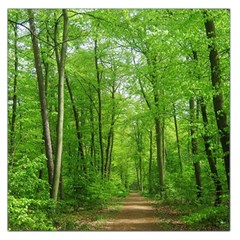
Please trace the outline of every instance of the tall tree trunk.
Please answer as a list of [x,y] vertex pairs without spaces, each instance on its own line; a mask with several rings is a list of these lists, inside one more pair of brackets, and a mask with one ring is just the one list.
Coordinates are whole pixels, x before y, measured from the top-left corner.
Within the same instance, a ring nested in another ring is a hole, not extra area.
[[60,193],[59,194],[60,200],[64,200],[64,184],[62,170],[60,176],[59,191]]
[[94,41],[95,65],[96,70],[97,86],[98,106],[98,122],[99,140],[100,153],[101,165],[101,171],[102,179],[104,176],[104,150],[103,145],[102,128],[102,107],[101,90],[101,79],[100,72],[98,64],[98,45],[97,40]]
[[[156,138],[157,156],[157,162],[159,174],[159,178],[160,194],[162,198],[165,190],[165,186],[164,171],[164,165],[162,151],[162,138],[161,127],[160,118],[157,114],[157,116],[155,116],[155,128]],[[159,98],[157,94],[155,92],[154,100],[157,111],[158,111],[159,107]]]
[[140,184],[139,171],[138,159],[136,160],[135,158],[135,165],[137,180],[137,185],[139,191],[141,189]]
[[178,152],[179,165],[180,169],[180,173],[182,174],[183,172],[183,168],[181,154],[181,150],[179,138],[178,129],[177,119],[176,115],[176,111],[175,104],[173,104],[173,110],[174,124],[175,128],[176,140]]
[[209,16],[207,11],[204,11],[205,24],[206,34],[208,39],[210,40],[208,46],[210,52],[209,57],[210,62],[212,86],[215,92],[213,95],[213,103],[216,120],[218,129],[220,133],[220,140],[222,147],[224,158],[225,171],[227,180],[228,187],[230,190],[230,138],[229,134],[228,129],[227,115],[223,108],[224,102],[222,91],[222,83],[219,56],[215,41],[216,39],[215,25],[213,19]]
[[104,169],[106,177],[108,177],[109,170],[110,166],[110,160],[112,148],[111,144],[113,143],[113,135],[115,119],[115,92],[116,90],[114,85],[113,83],[111,95],[112,104],[112,108],[111,119],[110,128],[108,134],[107,141],[106,152],[105,169]]
[[113,149],[114,135],[114,131],[112,131],[112,135],[110,149],[109,163],[108,170],[108,181],[110,178],[111,171],[112,161],[112,157]]
[[157,162],[159,174],[159,180],[160,192],[161,196],[163,196],[164,188],[164,171],[163,167],[164,167],[162,156],[162,152],[161,137],[161,129],[160,122],[158,118],[155,118],[155,129],[156,137],[157,155]]
[[110,164],[110,158],[112,149],[111,144],[112,144],[113,132],[113,127],[111,123],[110,131],[109,129],[107,140],[106,153],[105,165],[104,168],[104,173],[107,178],[108,176]]
[[15,23],[14,26],[14,59],[15,57],[14,66],[14,79],[13,96],[12,113],[12,117],[10,131],[10,146],[9,146],[11,161],[12,166],[14,162],[15,143],[15,134],[16,118],[17,100],[17,89],[18,71],[18,64],[19,66],[18,57],[18,45],[17,47],[18,41],[17,23]]
[[59,182],[60,180],[62,161],[63,137],[63,132],[64,110],[64,78],[66,55],[67,49],[68,27],[68,18],[67,11],[68,10],[64,9],[62,10],[63,14],[63,18],[64,22],[63,27],[63,31],[62,44],[61,51],[60,64],[58,70],[59,70],[58,75],[59,75],[58,92],[58,121],[57,142],[57,148],[55,165],[54,174],[53,184],[52,195],[54,200],[57,200],[58,196]]
[[153,151],[153,141],[152,130],[150,130],[149,135],[149,164],[148,179],[148,189],[150,190],[148,190],[150,194],[151,194],[153,190],[152,187],[152,167]]
[[203,97],[201,97],[200,100],[201,112],[204,124],[204,129],[205,129],[203,137],[204,140],[205,150],[207,157],[209,165],[211,172],[211,176],[215,185],[216,193],[215,205],[219,205],[221,203],[222,187],[220,180],[218,176],[218,173],[216,165],[216,160],[214,156],[213,155],[210,144],[210,138],[208,134],[208,128],[207,130],[208,124],[208,119],[206,109],[206,105],[205,105]]
[[165,172],[166,157],[166,153],[165,140],[165,119],[163,116],[162,121],[161,128],[161,132],[162,148],[162,154],[163,168]]
[[139,159],[139,163],[140,177],[140,189],[142,193],[143,191],[143,166],[142,157],[140,154]]
[[[192,97],[189,102],[190,108],[190,120],[191,130],[190,128],[191,138],[192,153],[195,158],[198,154],[198,148],[197,139],[195,135],[196,134],[196,130],[194,126],[195,114],[195,102],[193,97]],[[201,173],[201,169],[199,160],[194,159],[193,163],[195,175],[197,192],[197,196],[198,198],[202,196],[202,186]]]
[[97,171],[98,167],[96,156],[95,141],[95,134],[94,119],[93,106],[93,102],[91,99],[90,106],[90,117],[91,133],[91,141],[90,152],[91,160],[92,164]]
[[37,33],[34,20],[34,14],[33,10],[28,10],[29,21],[31,33],[33,50],[34,56],[35,66],[37,74],[38,85],[40,102],[41,108],[41,112],[43,128],[45,147],[46,155],[47,159],[48,175],[48,181],[50,186],[52,187],[54,170],[54,166],[52,150],[52,146],[50,129],[49,124],[48,113],[46,101],[44,81],[43,73],[42,69],[41,62],[39,47],[37,36]]
[[86,165],[85,161],[84,152],[82,141],[82,136],[79,124],[79,117],[75,102],[74,103],[74,99],[71,87],[69,81],[68,77],[66,75],[66,81],[68,90],[70,97],[71,102],[74,116],[76,130],[76,134],[78,143],[78,155],[80,158],[81,159],[80,164],[83,165],[83,170],[86,174]]
[[[211,176],[213,180],[215,186],[216,192],[215,205],[219,205],[221,203],[222,187],[218,174],[216,164],[216,160],[214,156],[213,155],[210,145],[210,137],[208,133],[208,118],[206,110],[206,106],[203,97],[199,97],[197,100],[197,106],[200,106],[201,112],[202,117],[204,125],[204,132],[203,137],[206,155],[207,157],[211,173]],[[198,58],[197,51],[193,51],[193,58],[196,63],[198,63]],[[198,72],[197,74],[199,76],[198,78],[200,79],[200,76]]]

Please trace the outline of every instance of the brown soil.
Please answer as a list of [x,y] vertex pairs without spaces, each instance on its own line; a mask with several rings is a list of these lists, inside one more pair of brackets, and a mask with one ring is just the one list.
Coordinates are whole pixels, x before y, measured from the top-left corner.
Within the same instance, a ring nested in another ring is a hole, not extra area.
[[120,213],[115,218],[111,220],[106,223],[105,230],[110,231],[160,231],[161,229],[159,222],[159,221],[156,215],[156,211],[150,204],[147,199],[139,195],[139,193],[130,193],[130,195],[125,199],[123,207]]

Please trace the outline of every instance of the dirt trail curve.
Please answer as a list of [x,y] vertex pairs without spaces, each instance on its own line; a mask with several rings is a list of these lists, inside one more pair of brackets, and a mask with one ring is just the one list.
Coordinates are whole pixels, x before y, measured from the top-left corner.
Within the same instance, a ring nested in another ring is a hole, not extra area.
[[110,231],[160,231],[160,226],[158,222],[158,220],[155,214],[155,210],[149,203],[146,198],[142,197],[139,193],[130,193],[130,195],[124,200],[124,204],[122,209],[120,213],[116,216],[116,218],[109,221],[106,224],[105,230]]

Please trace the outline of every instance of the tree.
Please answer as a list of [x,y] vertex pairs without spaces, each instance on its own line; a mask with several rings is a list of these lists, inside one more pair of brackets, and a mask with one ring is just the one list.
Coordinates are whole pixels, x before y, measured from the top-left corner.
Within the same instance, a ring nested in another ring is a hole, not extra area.
[[197,196],[198,198],[202,197],[202,186],[201,169],[200,162],[197,158],[198,152],[198,146],[196,134],[196,127],[194,126],[195,116],[196,116],[195,101],[193,97],[192,97],[189,102],[190,110],[190,129],[191,141],[191,145],[192,153],[194,157],[193,163],[195,175],[197,192]]
[[57,135],[57,149],[55,165],[54,172],[53,185],[52,192],[52,196],[54,200],[57,200],[58,196],[59,183],[60,179],[62,162],[63,140],[63,132],[64,110],[64,90],[65,70],[65,66],[67,49],[68,29],[68,14],[66,9],[63,9],[62,11],[64,23],[63,24],[63,35],[62,40],[61,53],[59,61],[58,70],[59,79],[58,86],[58,121],[57,130],[58,128]]
[[180,142],[179,139],[178,127],[177,120],[176,111],[175,104],[173,104],[173,113],[174,123],[176,135],[176,140],[178,152],[179,164],[180,170],[181,175],[183,171],[182,161],[181,154]]
[[47,160],[48,168],[48,181],[51,187],[53,183],[54,166],[52,148],[51,133],[49,125],[48,111],[47,108],[45,92],[44,80],[41,62],[37,33],[34,20],[34,11],[30,9],[29,8],[28,12],[30,28],[31,33],[33,50],[36,70],[38,82],[39,95],[41,108],[41,113],[42,119],[43,131],[45,143],[45,148]]
[[14,56],[15,60],[14,65],[14,76],[13,91],[13,95],[12,102],[13,100],[12,107],[12,115],[10,131],[10,154],[12,163],[13,165],[14,160],[15,144],[15,140],[16,122],[16,118],[17,112],[16,114],[17,108],[17,91],[18,73],[19,62],[18,57],[18,27],[17,23],[13,23],[14,31]]
[[229,127],[227,121],[227,115],[225,111],[223,106],[224,104],[224,100],[222,92],[222,84],[220,64],[219,55],[218,50],[216,44],[216,34],[214,21],[207,11],[204,11],[205,26],[206,32],[207,37],[210,41],[208,45],[209,51],[209,57],[211,72],[211,76],[212,86],[215,92],[213,96],[213,101],[215,116],[217,122],[218,130],[219,128],[220,140],[224,156],[224,160],[226,176],[229,190],[230,188],[230,148]]

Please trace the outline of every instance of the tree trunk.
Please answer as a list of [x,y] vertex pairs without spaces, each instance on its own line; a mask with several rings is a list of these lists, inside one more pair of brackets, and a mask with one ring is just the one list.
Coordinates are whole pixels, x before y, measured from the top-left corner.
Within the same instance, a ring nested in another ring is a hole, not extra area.
[[[92,98],[90,98],[90,105],[89,110],[90,114],[90,118],[89,121],[90,119],[91,133],[91,142],[90,149],[91,163],[94,168],[94,169],[98,171],[98,166],[96,157],[95,140],[95,134],[94,117],[94,113],[93,111],[94,103]],[[89,83],[89,91],[91,92],[93,91],[91,86]]]
[[98,84],[97,87],[98,105],[98,122],[99,140],[100,153],[101,165],[101,171],[102,179],[104,176],[104,150],[103,145],[102,128],[102,108],[101,91],[101,79],[100,72],[98,64],[98,54],[97,56],[98,47],[97,40],[95,40],[94,43],[95,63],[96,72],[97,84]]
[[162,157],[162,153],[161,130],[160,121],[158,117],[155,117],[155,128],[156,138],[157,156],[157,162],[159,173],[159,179],[160,193],[161,197],[163,197],[163,193],[165,189],[164,174],[164,165]]
[[[220,204],[221,203],[222,187],[221,183],[219,179],[217,170],[216,165],[216,160],[212,153],[212,151],[210,145],[210,137],[208,133],[208,118],[206,110],[206,106],[204,102],[204,98],[203,97],[199,97],[197,101],[197,106],[200,106],[201,112],[202,117],[204,125],[204,132],[203,137],[206,155],[207,157],[211,173],[211,176],[213,180],[215,187],[216,191],[215,206]],[[198,60],[198,56],[196,51],[193,51],[193,58],[196,62],[196,64]],[[200,80],[199,72],[198,74],[197,72],[198,77]]]
[[208,46],[210,52],[209,57],[210,62],[212,86],[215,92],[213,95],[213,101],[214,109],[217,125],[220,135],[220,140],[224,156],[224,161],[226,177],[227,179],[228,189],[230,189],[230,138],[228,130],[229,127],[227,121],[227,115],[223,108],[224,102],[222,91],[222,84],[220,64],[219,60],[219,56],[215,41],[216,37],[215,26],[214,22],[208,15],[207,11],[204,11],[205,24],[206,34],[208,39],[210,40]]
[[[192,97],[189,102],[190,108],[190,123],[191,127],[190,131],[191,135],[191,147],[193,156],[195,156],[195,158],[198,154],[198,148],[197,139],[195,135],[196,134],[196,130],[194,126],[195,114],[195,107],[194,98]],[[201,173],[201,169],[199,160],[194,159],[193,163],[195,175],[197,192],[197,196],[199,199],[202,195],[202,186]]]
[[17,24],[14,24],[14,59],[15,57],[14,66],[14,81],[13,96],[12,113],[12,117],[10,131],[10,147],[9,145],[10,152],[11,162],[12,166],[14,162],[15,142],[15,134],[16,118],[17,100],[17,88],[18,70],[18,64],[19,66],[18,57],[18,46],[17,48],[18,41]]
[[177,122],[176,111],[175,104],[173,104],[173,110],[174,124],[175,126],[176,140],[178,152],[178,156],[179,162],[180,171],[181,175],[183,173],[183,169],[181,155],[180,140],[179,142],[178,126]]
[[46,102],[45,89],[44,84],[44,80],[41,63],[39,47],[37,36],[37,33],[34,20],[34,14],[33,10],[28,10],[29,21],[31,33],[33,50],[34,56],[35,66],[37,74],[38,85],[40,102],[41,108],[41,112],[43,128],[45,147],[46,155],[47,159],[48,175],[48,180],[50,187],[52,187],[54,170],[54,166],[52,150],[52,146],[50,129],[49,125],[48,112]]
[[114,132],[113,130],[112,135],[110,149],[109,163],[108,170],[108,181],[110,179],[111,169],[112,164],[112,160],[113,146],[114,136]]
[[105,174],[107,178],[108,176],[110,165],[110,158],[112,154],[112,148],[111,144],[113,143],[113,135],[115,119],[115,95],[116,89],[114,85],[113,83],[111,95],[112,104],[112,108],[111,119],[110,128],[108,133],[107,142],[106,152],[105,169]]
[[151,194],[153,192],[152,185],[152,166],[153,150],[153,145],[152,147],[153,143],[152,130],[150,130],[149,135],[149,167],[148,182],[149,193]]
[[82,135],[80,130],[79,121],[79,117],[77,109],[75,104],[73,95],[71,87],[69,81],[68,77],[66,75],[66,81],[68,90],[70,97],[71,102],[74,116],[76,130],[76,134],[78,143],[78,156],[80,157],[81,161],[80,160],[80,165],[83,166],[83,170],[86,174],[86,165],[84,155],[84,153],[82,141]]
[[161,133],[162,147],[161,146],[162,150],[162,156],[163,166],[164,172],[165,170],[166,158],[166,154],[165,139],[165,119],[163,116],[162,120],[161,129]]
[[63,132],[64,110],[64,78],[65,66],[67,47],[68,24],[68,18],[67,11],[68,10],[64,9],[62,10],[63,14],[64,24],[63,29],[62,46],[61,51],[60,64],[58,70],[59,70],[58,75],[59,75],[58,92],[58,121],[57,142],[57,149],[55,165],[54,174],[53,184],[52,195],[54,200],[57,200],[58,196],[59,183],[60,179],[61,171],[62,160],[63,138]]
[[204,124],[204,129],[205,129],[203,137],[204,140],[205,150],[207,157],[209,165],[211,172],[211,176],[215,185],[216,193],[215,205],[219,205],[221,203],[222,187],[221,183],[219,179],[217,170],[216,165],[216,160],[213,155],[212,152],[210,145],[210,137],[209,137],[207,128],[208,124],[208,119],[206,109],[206,105],[205,105],[203,97],[201,97],[200,100],[201,112]]

